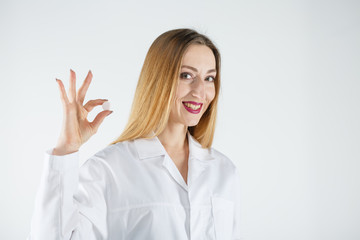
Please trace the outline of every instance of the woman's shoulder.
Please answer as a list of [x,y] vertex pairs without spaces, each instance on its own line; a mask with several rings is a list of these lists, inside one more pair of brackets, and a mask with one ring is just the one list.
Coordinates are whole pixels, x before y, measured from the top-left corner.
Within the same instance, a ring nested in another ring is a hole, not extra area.
[[120,142],[113,144],[109,145],[97,152],[94,156],[94,157],[101,158],[107,158],[107,159],[117,155],[126,153],[129,150],[128,147],[129,142],[127,141],[123,141],[125,142]]
[[226,155],[220,151],[216,149],[213,147],[210,148],[211,155],[215,158],[217,163],[223,167],[228,168],[228,169],[233,171],[237,171],[237,167],[233,161]]
[[106,165],[107,167],[111,167],[127,160],[132,159],[136,156],[132,149],[132,148],[128,146],[131,145],[128,141],[123,141],[125,142],[120,142],[113,144],[107,146],[97,152],[84,163],[87,164],[95,164]]

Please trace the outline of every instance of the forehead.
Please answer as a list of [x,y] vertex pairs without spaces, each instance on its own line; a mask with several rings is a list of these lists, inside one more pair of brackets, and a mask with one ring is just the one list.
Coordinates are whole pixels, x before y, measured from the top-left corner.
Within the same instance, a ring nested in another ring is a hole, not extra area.
[[193,44],[189,46],[185,52],[182,60],[182,64],[192,66],[198,68],[198,69],[205,68],[204,70],[214,69],[216,66],[215,56],[210,48],[204,45],[197,44]]

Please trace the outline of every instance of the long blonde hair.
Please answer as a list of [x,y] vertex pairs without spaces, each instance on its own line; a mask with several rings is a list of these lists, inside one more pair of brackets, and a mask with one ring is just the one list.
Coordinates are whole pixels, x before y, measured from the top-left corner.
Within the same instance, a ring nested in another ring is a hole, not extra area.
[[178,83],[182,58],[187,48],[192,44],[200,44],[209,47],[212,51],[215,57],[217,73],[215,79],[215,97],[206,110],[196,126],[187,127],[190,133],[205,149],[211,147],[214,135],[216,121],[218,97],[220,86],[220,54],[218,50],[209,38],[191,29],[174,29],[166,32],[160,35],[152,44],[147,53],[139,78],[128,122],[123,132],[112,144],[123,141],[141,138],[152,138],[159,135],[165,129],[170,113],[172,103],[174,99]]

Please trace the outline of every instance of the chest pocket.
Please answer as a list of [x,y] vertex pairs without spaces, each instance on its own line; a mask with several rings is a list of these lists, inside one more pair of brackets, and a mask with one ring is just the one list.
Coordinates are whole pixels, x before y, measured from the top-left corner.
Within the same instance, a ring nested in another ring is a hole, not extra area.
[[212,213],[214,221],[215,232],[216,238],[218,240],[230,240],[232,236],[233,231],[234,215],[234,202],[227,200],[223,198],[216,197],[212,197],[211,199],[212,209]]

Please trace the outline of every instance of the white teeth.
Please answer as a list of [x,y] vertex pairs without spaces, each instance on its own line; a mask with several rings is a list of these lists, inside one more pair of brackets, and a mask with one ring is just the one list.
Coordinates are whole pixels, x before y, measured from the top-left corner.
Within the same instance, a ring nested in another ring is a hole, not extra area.
[[202,106],[200,105],[196,105],[189,103],[184,103],[185,105],[186,106],[194,110],[196,110],[200,108]]

